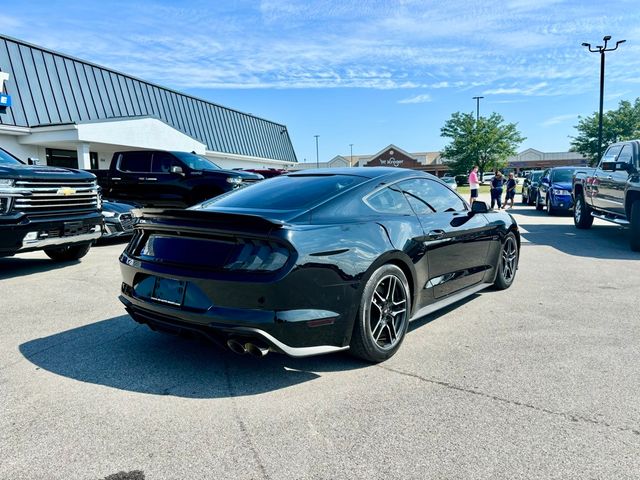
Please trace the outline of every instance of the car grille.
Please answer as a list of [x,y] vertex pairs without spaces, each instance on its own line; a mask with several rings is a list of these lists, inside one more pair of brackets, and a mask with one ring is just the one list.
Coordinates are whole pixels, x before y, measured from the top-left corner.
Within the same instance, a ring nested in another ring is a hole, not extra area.
[[15,184],[17,188],[30,190],[32,195],[24,195],[16,198],[14,206],[15,210],[35,215],[42,215],[57,212],[65,212],[70,211],[74,212],[95,211],[98,207],[98,189],[94,180],[53,180],[49,181],[45,180],[18,180]]
[[134,222],[135,224],[132,214],[123,214],[119,217],[123,230],[125,231],[129,231],[133,230]]

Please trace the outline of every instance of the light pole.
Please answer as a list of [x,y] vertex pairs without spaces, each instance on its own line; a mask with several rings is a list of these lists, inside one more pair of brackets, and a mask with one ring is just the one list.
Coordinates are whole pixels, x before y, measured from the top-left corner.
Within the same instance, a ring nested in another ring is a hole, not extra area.
[[597,158],[599,162],[601,156],[602,142],[603,114],[604,77],[605,75],[605,52],[614,51],[618,48],[620,44],[626,42],[626,40],[617,41],[615,47],[607,49],[607,43],[611,40],[611,36],[608,35],[603,37],[604,45],[599,45],[594,48],[588,43],[582,43],[582,46],[588,48],[589,52],[595,53],[599,53],[601,58],[600,71],[600,88],[599,109],[598,132],[598,154]]
[[482,99],[485,97],[481,96],[474,96],[473,99],[476,100],[476,122],[480,121],[479,120],[479,107],[480,99]]
[[353,143],[349,144],[350,148],[350,167],[354,166],[353,165]]
[[319,156],[318,141],[319,135],[314,135],[316,144],[316,160],[317,168],[319,168]]

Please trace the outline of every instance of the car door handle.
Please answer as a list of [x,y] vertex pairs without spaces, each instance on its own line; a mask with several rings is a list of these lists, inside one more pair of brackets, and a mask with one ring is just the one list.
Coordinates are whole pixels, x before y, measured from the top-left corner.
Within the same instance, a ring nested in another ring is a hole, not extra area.
[[433,230],[428,233],[427,238],[429,240],[435,240],[442,239],[445,235],[445,231],[440,229],[435,229],[437,230]]
[[612,175],[608,175],[606,178],[606,179],[611,180],[613,178]]

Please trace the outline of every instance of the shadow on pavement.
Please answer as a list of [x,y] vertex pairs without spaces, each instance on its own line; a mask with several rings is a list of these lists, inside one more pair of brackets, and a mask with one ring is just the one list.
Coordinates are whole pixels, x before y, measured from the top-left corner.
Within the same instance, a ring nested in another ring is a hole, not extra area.
[[338,354],[298,359],[271,353],[261,360],[247,355],[240,356],[207,343],[153,332],[146,327],[136,324],[127,314],[24,343],[19,348],[24,357],[42,369],[76,380],[134,392],[192,398],[219,398],[253,395],[280,389],[310,381],[320,377],[316,372],[349,370],[363,368],[370,365],[344,354]]
[[595,225],[589,230],[577,230],[574,225],[544,224],[526,224],[521,226],[527,231],[522,233],[522,237],[532,244],[549,246],[570,255],[601,259],[640,260],[640,253],[631,251],[629,244],[630,230],[614,225]]
[[55,262],[47,258],[39,258],[35,259],[31,258],[7,257],[5,258],[0,258],[0,280],[35,274],[42,272],[54,270],[81,263],[77,260],[66,262]]

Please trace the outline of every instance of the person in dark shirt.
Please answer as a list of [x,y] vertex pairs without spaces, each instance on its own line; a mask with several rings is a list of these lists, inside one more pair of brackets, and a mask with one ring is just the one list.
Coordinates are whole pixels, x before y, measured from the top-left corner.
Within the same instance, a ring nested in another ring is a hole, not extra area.
[[506,187],[505,202],[503,208],[504,208],[510,203],[509,209],[513,208],[516,188],[517,183],[514,177],[514,173],[510,171],[508,179],[506,183]]
[[491,197],[491,208],[493,209],[496,203],[499,209],[502,207],[502,203],[501,199],[503,191],[504,179],[501,172],[499,170],[491,181],[491,191],[490,189]]

